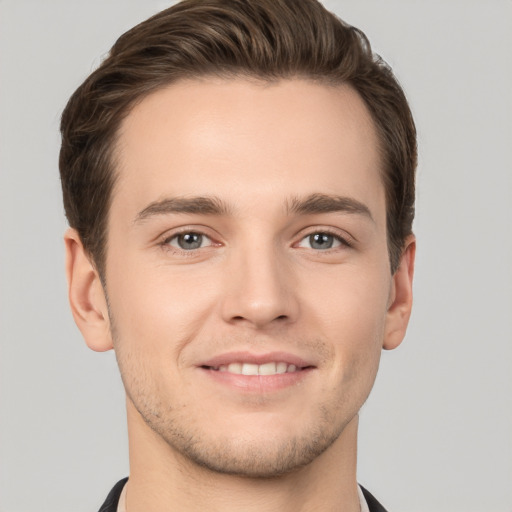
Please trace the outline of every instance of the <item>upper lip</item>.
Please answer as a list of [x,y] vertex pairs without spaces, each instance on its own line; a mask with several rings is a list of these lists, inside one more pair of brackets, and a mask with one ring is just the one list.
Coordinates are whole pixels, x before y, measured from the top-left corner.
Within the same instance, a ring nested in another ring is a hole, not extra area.
[[294,365],[298,368],[315,367],[313,363],[298,356],[287,352],[270,352],[258,354],[253,352],[243,351],[236,351],[220,354],[200,363],[198,367],[211,367],[216,368],[223,365],[228,365],[232,363],[245,363],[261,365],[272,362],[283,362],[289,365]]

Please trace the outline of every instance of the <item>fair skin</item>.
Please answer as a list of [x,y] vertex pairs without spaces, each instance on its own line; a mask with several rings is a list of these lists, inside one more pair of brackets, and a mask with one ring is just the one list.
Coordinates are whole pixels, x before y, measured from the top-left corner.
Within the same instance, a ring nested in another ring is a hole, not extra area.
[[373,386],[382,348],[393,349],[403,340],[411,309],[415,240],[408,237],[398,270],[391,275],[387,245],[385,196],[375,127],[361,98],[348,86],[330,87],[295,78],[270,84],[241,79],[181,81],[149,96],[135,107],[122,124],[116,156],[119,174],[109,215],[105,289],[74,229],[65,234],[70,300],[74,317],[90,348],[100,351],[115,349],[126,391],[130,448],[130,478],[127,489],[127,512],[146,511],[358,511],[356,456],[358,412]]

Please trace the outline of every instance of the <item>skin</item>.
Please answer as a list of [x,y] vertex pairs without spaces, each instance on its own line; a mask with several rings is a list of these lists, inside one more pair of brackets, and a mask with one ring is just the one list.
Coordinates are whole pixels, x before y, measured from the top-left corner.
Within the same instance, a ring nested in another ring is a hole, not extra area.
[[[267,84],[243,79],[182,81],[147,97],[134,108],[121,126],[117,155],[119,177],[113,195],[109,219],[105,290],[74,229],[65,234],[69,295],[74,317],[90,348],[100,351],[115,349],[127,395],[131,471],[127,491],[127,511],[206,510],[357,511],[356,454],[358,412],[371,390],[378,368],[382,348],[395,348],[403,339],[411,311],[415,240],[407,238],[399,269],[391,276],[387,245],[385,196],[376,132],[369,113],[357,93],[347,86],[330,87],[296,79]],[[222,377],[205,363],[227,355],[233,359],[299,357],[305,366],[292,377]],[[199,248],[183,247],[185,233],[201,235]],[[316,234],[326,243],[317,245],[311,237]]]

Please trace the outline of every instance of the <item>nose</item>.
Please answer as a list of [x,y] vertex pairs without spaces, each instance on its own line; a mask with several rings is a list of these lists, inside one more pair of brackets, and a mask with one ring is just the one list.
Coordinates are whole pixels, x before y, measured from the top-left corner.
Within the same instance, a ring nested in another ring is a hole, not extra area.
[[225,321],[231,324],[243,324],[258,329],[265,329],[271,326],[281,325],[294,322],[297,318],[299,313],[299,305],[294,287],[294,281],[292,269],[285,257],[281,256],[275,248],[269,247],[262,249],[261,247],[231,256],[225,277],[225,292],[222,305],[222,314]]

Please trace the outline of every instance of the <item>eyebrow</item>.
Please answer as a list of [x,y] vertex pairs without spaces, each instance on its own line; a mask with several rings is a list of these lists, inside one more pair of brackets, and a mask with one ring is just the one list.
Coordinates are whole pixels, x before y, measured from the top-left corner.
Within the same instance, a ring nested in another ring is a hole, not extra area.
[[[172,197],[153,202],[138,213],[135,219],[136,224],[154,216],[177,213],[183,213],[203,215],[229,215],[232,210],[224,201],[216,197],[196,196],[198,197]],[[363,203],[351,197],[314,193],[303,198],[293,197],[286,202],[286,213],[298,215],[329,213],[337,212],[362,215],[373,221],[372,215],[368,207]]]
[[207,215],[227,215],[230,210],[226,204],[218,198],[214,197],[205,197],[200,196],[191,198],[183,197],[174,197],[156,201],[151,203],[137,214],[134,222],[139,222],[153,216],[177,213],[202,214]]
[[287,205],[287,209],[288,213],[299,214],[315,214],[337,212],[362,215],[374,221],[373,217],[369,208],[363,203],[353,198],[343,196],[315,193],[303,198],[299,198],[295,197],[290,200]]

